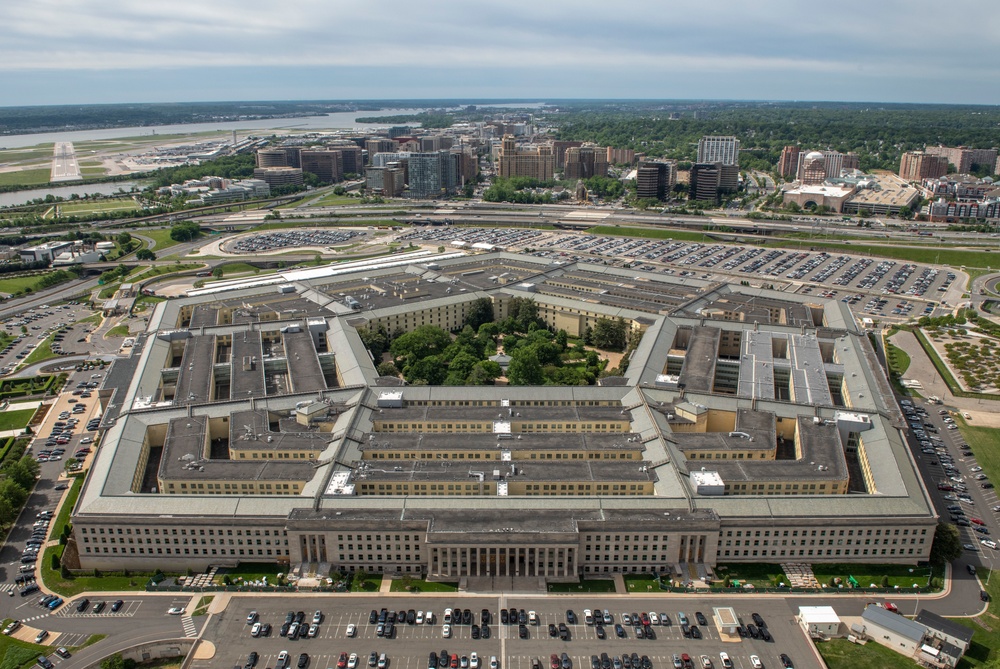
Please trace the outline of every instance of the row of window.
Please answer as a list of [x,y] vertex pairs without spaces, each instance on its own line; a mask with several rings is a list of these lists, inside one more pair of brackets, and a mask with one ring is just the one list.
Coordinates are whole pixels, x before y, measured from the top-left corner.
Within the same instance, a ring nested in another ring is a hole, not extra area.
[[[790,532],[793,537],[799,536],[799,530],[774,530],[772,535],[770,530],[761,530],[726,530],[726,537],[740,537],[781,536],[788,537]],[[870,529],[865,530],[843,529],[829,531],[829,536],[855,536],[855,532],[860,536],[883,536],[883,529]],[[890,535],[897,536],[901,535],[918,534],[918,530],[915,527],[912,531],[908,528],[884,529],[886,537]],[[823,537],[827,536],[827,530],[823,529],[819,530],[813,529],[810,534],[810,530],[802,530],[802,536],[818,536]],[[923,536],[927,535],[927,528],[920,528],[919,535]]]
[[[317,458],[320,452],[279,452],[270,451],[261,453],[255,452],[251,453],[253,459],[313,459]],[[247,459],[247,453],[243,452],[239,452],[239,459]]]
[[[804,538],[801,542],[795,540],[781,539],[781,546],[789,545],[794,546],[801,545],[818,546],[831,545],[863,545],[873,545],[923,544],[924,538],[911,537],[899,539],[895,538],[875,539],[832,539],[809,539],[807,545]],[[773,543],[766,539],[765,540],[753,539],[752,545],[750,539],[733,541],[727,539],[724,545],[747,546],[758,546],[779,545],[776,538]]]
[[[381,451],[370,453],[370,459],[399,459],[403,460],[432,459],[480,459],[484,460],[499,459],[499,454],[495,459],[494,454],[490,453],[420,452],[392,452]],[[603,451],[599,452],[567,452],[545,453],[530,453],[530,460],[580,460],[617,459],[636,460],[641,459],[641,454],[637,452],[616,452]]]
[[[811,549],[787,550],[783,549],[779,551],[775,549],[757,551],[759,550],[726,550],[722,551],[722,557],[818,557],[843,556],[856,556],[915,555],[914,548],[898,550],[894,548],[888,549],[860,549],[825,549]],[[921,552],[916,555],[924,554]]]
[[130,547],[126,550],[124,546],[120,549],[116,546],[84,546],[84,554],[109,554],[154,555],[217,556],[257,556],[288,557],[288,552],[274,549],[221,549],[175,548],[156,548]]
[[[165,528],[161,529],[145,527],[142,532],[137,528],[134,533],[135,535],[170,536],[238,536],[254,536],[259,537],[278,536],[287,537],[287,530],[256,529],[252,530],[235,529],[219,530],[212,528],[187,529],[187,528]],[[83,526],[79,528],[82,535],[105,535],[104,527],[96,528]],[[132,528],[120,528],[107,528],[107,534],[128,535],[133,535]]]

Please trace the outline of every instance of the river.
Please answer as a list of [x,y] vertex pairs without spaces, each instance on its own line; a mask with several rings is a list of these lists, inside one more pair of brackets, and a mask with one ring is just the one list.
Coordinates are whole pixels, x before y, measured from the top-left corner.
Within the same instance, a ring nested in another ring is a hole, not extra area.
[[85,194],[97,194],[108,195],[118,192],[119,188],[129,192],[133,186],[137,186],[138,182],[129,181],[127,182],[118,182],[83,184],[0,193],[0,207],[4,207],[21,205],[37,198],[45,198],[48,194],[66,199],[75,194],[81,196]]

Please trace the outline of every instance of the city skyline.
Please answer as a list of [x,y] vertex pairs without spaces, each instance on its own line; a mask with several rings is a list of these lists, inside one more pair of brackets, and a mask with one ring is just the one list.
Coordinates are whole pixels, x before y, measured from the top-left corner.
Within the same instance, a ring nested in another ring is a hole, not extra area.
[[[989,27],[1000,22],[995,5],[975,0],[961,13],[943,13],[929,1],[866,5],[863,12],[830,12],[781,0],[766,0],[751,6],[720,0],[694,6],[670,6],[641,2],[615,7],[557,1],[540,6],[519,1],[505,5],[502,13],[480,6],[442,0],[421,15],[397,0],[377,6],[333,6],[313,0],[299,0],[291,8],[263,3],[232,5],[180,1],[167,6],[116,2],[88,3],[56,8],[52,3],[21,3],[0,8],[7,35],[0,49],[0,85],[7,105],[303,99],[558,98],[834,100],[884,102],[1000,104],[996,86],[1000,68],[987,57],[1000,38]],[[949,46],[936,54],[911,36],[924,33],[928,15],[934,15],[935,42]],[[977,40],[963,39],[975,15]]]

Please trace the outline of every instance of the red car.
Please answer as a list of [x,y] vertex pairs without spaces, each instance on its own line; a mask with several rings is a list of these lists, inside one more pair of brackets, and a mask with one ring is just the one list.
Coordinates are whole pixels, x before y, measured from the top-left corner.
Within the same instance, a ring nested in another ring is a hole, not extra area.
[[342,652],[339,656],[337,664],[338,669],[345,669],[347,665],[348,660],[348,656],[346,652]]
[[885,609],[894,613],[898,613],[898,608],[894,603],[890,602],[886,602],[885,601],[884,606]]
[[560,669],[561,665],[561,661],[558,655],[552,654],[550,657],[550,665],[551,669]]
[[985,522],[981,519],[974,517],[972,517],[969,519],[971,523],[978,525],[985,525]]
[[943,491],[952,491],[954,490],[953,486],[946,484],[938,484],[937,489]]
[[451,669],[457,669],[459,665],[459,658],[457,654],[452,654],[450,660],[450,665]]

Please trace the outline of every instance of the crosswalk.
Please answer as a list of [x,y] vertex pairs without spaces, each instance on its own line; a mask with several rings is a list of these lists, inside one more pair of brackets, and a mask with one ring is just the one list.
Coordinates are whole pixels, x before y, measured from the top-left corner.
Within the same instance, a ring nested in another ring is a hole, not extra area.
[[181,619],[182,626],[186,637],[191,638],[196,637],[198,633],[197,628],[191,616],[184,615]]
[[15,584],[7,583],[0,583],[0,592],[5,593],[15,592],[17,590],[21,587]]
[[21,618],[20,620],[22,624],[45,618],[50,617],[51,613],[45,613],[25,618]]

